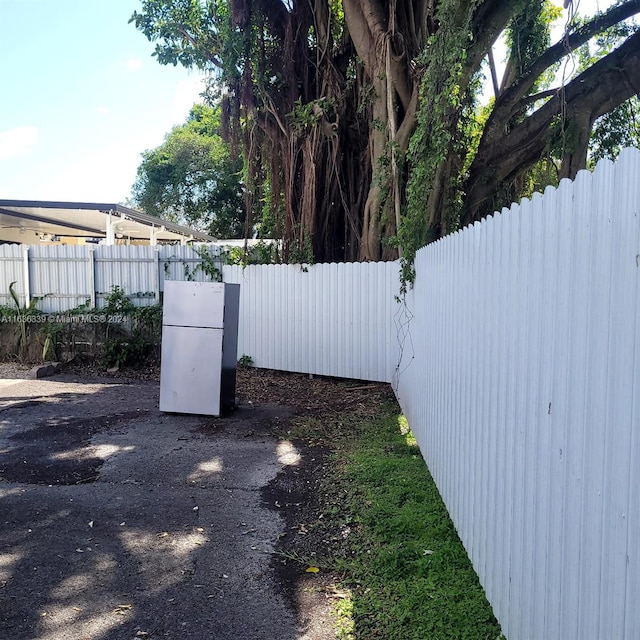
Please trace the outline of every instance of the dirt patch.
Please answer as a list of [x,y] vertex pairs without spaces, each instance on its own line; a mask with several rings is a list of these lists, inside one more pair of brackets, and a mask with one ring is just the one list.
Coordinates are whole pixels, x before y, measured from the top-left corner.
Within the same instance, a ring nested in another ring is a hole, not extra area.
[[[295,608],[302,624],[312,624],[313,619],[324,616],[335,622],[332,611],[336,603],[344,595],[339,585],[343,578],[326,559],[342,557],[350,552],[347,542],[350,531],[349,519],[334,514],[344,511],[344,505],[330,503],[322,488],[333,466],[333,448],[332,431],[337,428],[349,429],[353,421],[378,417],[382,405],[396,402],[390,387],[386,384],[328,378],[262,370],[241,368],[238,373],[239,387],[246,402],[279,402],[295,407],[296,411],[288,422],[272,425],[274,434],[283,439],[291,438],[300,459],[299,464],[286,466],[262,491],[263,501],[285,520],[285,528],[278,541],[272,559],[272,566],[287,597]],[[308,431],[300,424],[312,424]],[[333,629],[328,638],[336,637]]]
[[31,367],[22,363],[12,362],[0,362],[0,379],[25,379]]

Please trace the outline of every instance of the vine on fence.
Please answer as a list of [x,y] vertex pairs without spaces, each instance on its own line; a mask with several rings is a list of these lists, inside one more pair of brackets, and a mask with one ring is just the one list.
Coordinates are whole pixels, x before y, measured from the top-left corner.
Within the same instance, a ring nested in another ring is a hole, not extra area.
[[221,256],[212,255],[208,247],[203,245],[198,245],[192,247],[201,260],[192,269],[186,259],[171,257],[164,262],[164,272],[166,280],[170,278],[170,265],[172,261],[182,264],[184,279],[188,281],[194,281],[199,271],[201,272],[212,282],[222,282],[222,272],[219,266],[221,266]]

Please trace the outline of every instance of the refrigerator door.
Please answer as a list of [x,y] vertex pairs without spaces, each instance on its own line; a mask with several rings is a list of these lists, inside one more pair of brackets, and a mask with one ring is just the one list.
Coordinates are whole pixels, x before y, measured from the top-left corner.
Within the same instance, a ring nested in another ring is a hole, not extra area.
[[224,305],[225,291],[223,283],[176,281],[165,281],[164,286],[163,313],[163,325],[198,327],[223,328],[224,319]]
[[164,325],[162,335],[160,397],[160,410],[166,412],[187,413],[220,416],[221,359],[223,334],[222,329],[214,329],[170,326]]

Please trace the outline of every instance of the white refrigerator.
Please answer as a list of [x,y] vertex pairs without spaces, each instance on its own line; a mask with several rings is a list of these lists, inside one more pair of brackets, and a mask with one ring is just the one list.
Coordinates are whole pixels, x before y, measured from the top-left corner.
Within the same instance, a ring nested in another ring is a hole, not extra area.
[[235,406],[235,385],[237,354],[237,333],[239,302],[239,285],[182,281],[165,281],[163,305],[163,317],[161,353],[160,410],[166,412],[186,413],[219,416],[222,410]]

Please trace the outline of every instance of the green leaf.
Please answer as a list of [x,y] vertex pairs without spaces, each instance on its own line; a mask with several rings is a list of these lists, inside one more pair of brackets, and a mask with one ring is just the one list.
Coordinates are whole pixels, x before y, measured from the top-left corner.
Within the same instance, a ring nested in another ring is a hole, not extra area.
[[9,291],[12,298],[15,304],[16,308],[20,311],[21,309],[19,299],[14,289],[14,285],[18,282],[16,281],[10,283],[9,287]]

